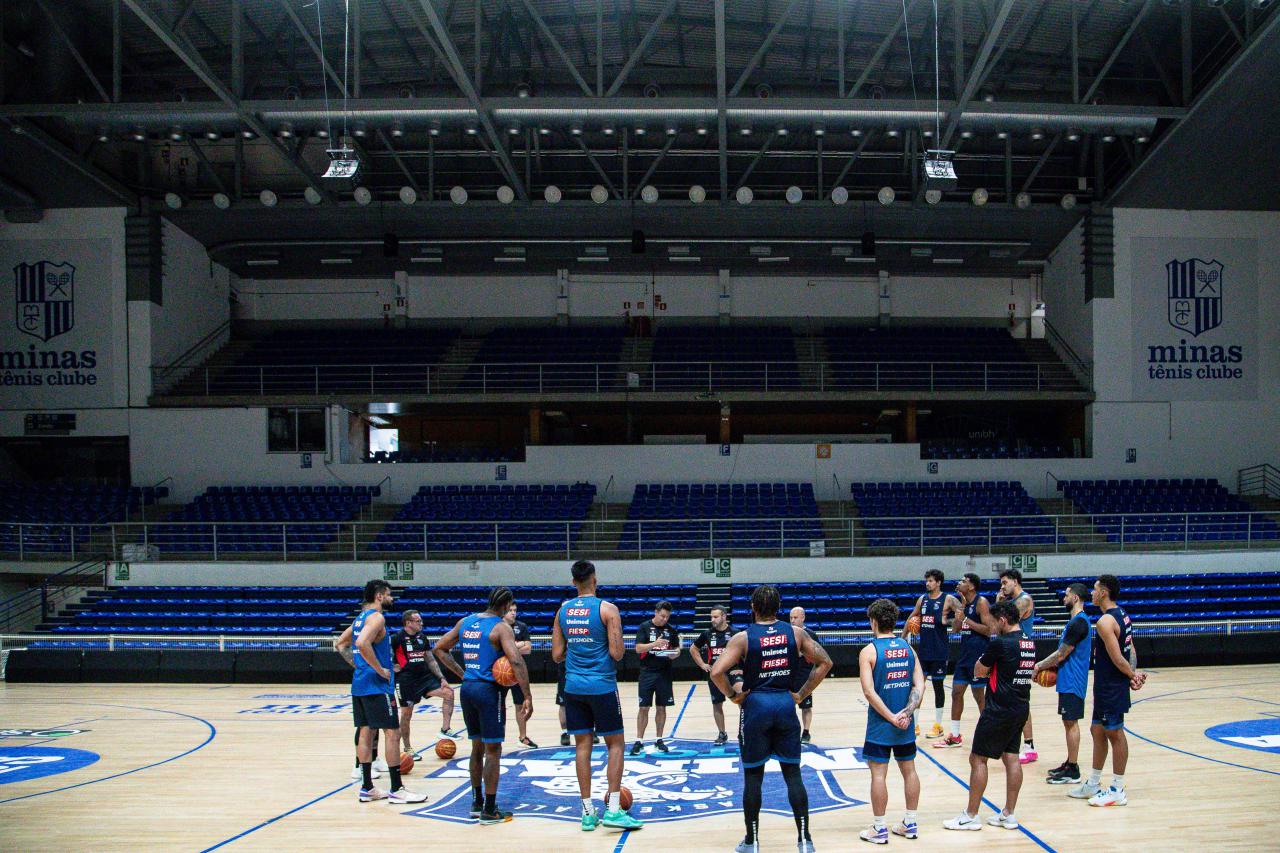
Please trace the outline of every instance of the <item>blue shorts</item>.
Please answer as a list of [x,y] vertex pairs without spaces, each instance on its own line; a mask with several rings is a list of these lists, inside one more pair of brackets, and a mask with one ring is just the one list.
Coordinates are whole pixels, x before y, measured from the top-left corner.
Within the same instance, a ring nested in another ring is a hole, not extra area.
[[[714,705],[722,704],[726,699],[714,682],[708,679],[707,684],[711,702]],[[731,686],[741,684],[743,680],[742,676],[740,672],[732,672],[729,677]]]
[[886,745],[867,742],[863,744],[862,753],[864,761],[878,763],[887,763],[891,756],[900,762],[915,760],[917,749],[915,741],[906,744]]
[[464,680],[461,687],[461,706],[468,737],[474,740],[478,739],[485,743],[502,743],[505,738],[505,704],[502,690],[496,683],[479,680]]
[[790,693],[785,691],[753,691],[748,694],[741,706],[739,737],[741,764],[744,768],[759,767],[772,758],[784,763],[798,764],[801,759],[801,727],[796,711],[796,705]]
[[920,663],[925,678],[931,680],[940,681],[945,679],[947,661],[945,657],[939,660],[928,660],[921,658]]
[[975,661],[965,663],[957,662],[953,676],[953,685],[968,685],[977,690],[985,690],[987,685],[986,679],[977,678],[974,673]]
[[1111,703],[1099,701],[1099,697],[1095,696],[1092,718],[1092,724],[1101,726],[1106,730],[1115,730],[1123,728],[1125,713],[1128,709],[1128,703]]
[[563,694],[563,707],[565,712],[566,730],[570,735],[593,734],[603,737],[622,734],[624,730],[619,696],[616,687],[613,692],[601,694]]

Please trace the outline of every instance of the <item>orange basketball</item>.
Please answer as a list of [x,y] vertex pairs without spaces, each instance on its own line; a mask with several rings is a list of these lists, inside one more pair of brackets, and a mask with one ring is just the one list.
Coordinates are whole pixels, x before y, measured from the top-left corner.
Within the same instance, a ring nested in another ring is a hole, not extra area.
[[628,811],[633,803],[633,796],[630,790],[626,786],[622,786],[620,790],[620,805],[623,811]]
[[1057,673],[1055,669],[1042,669],[1035,674],[1034,681],[1039,685],[1046,688],[1056,686],[1057,677]]
[[911,616],[906,622],[905,629],[908,634],[915,635],[920,633],[921,621],[918,616]]
[[413,769],[415,762],[413,754],[408,752],[401,752],[400,769],[400,774],[409,774]]
[[435,744],[435,753],[438,758],[445,760],[452,759],[455,755],[457,750],[457,746],[454,740],[447,738],[443,738]]
[[497,659],[493,665],[492,672],[495,680],[500,686],[507,687],[513,686],[517,684],[517,680],[510,662],[505,656]]

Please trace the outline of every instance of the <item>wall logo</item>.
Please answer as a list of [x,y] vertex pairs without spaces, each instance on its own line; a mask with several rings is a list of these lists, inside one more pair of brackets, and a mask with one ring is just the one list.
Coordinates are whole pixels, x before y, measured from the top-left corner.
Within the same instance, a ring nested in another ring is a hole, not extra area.
[[1266,719],[1238,721],[1217,725],[1205,730],[1205,735],[1211,739],[1232,746],[1276,754],[1280,754],[1280,717],[1271,717]]
[[16,324],[19,331],[45,342],[71,330],[74,325],[74,290],[75,268],[71,263],[57,263],[43,260],[32,264],[22,262],[14,267],[16,299]]
[[[630,813],[645,822],[679,821],[739,811],[742,804],[742,776],[737,745],[714,746],[710,741],[669,739],[670,754],[626,760],[623,781],[635,797]],[[581,810],[572,748],[553,747],[525,750],[502,757],[501,803],[520,817],[540,817],[577,823]],[[866,770],[859,748],[824,749],[806,745],[802,758],[802,775],[809,793],[811,813],[858,806],[866,803],[843,792],[836,772]],[[438,797],[433,805],[409,812],[411,816],[469,823],[470,785],[466,758],[450,761],[425,778],[453,780],[457,787]],[[785,787],[778,773],[767,774],[762,810],[777,814],[790,814]],[[603,747],[593,750],[593,791],[600,792],[606,788],[605,767],[607,752]]]
[[1185,261],[1171,260],[1166,264],[1168,301],[1168,316],[1170,325],[1195,337],[1221,325],[1223,308],[1223,281],[1224,265],[1216,260],[1209,261],[1193,258]]
[[101,758],[97,753],[75,749],[43,747],[0,747],[0,784],[19,782],[72,771],[95,763]]

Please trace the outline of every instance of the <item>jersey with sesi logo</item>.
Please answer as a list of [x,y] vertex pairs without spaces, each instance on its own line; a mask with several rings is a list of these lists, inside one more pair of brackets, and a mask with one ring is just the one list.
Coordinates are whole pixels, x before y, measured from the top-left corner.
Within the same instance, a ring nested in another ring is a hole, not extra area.
[[766,624],[754,623],[746,627],[747,645],[746,659],[743,669],[745,690],[765,692],[772,691],[783,691],[790,692],[796,689],[795,681],[799,654],[793,626],[788,623],[774,622]]
[[599,695],[615,692],[617,665],[609,654],[607,629],[600,614],[602,600],[594,596],[581,596],[565,602],[556,616],[566,643],[566,657],[564,665],[564,693],[579,695]]
[[949,640],[943,616],[947,597],[945,593],[941,593],[935,598],[930,598],[927,594],[922,597],[920,618],[921,622],[919,634],[920,639],[919,652],[921,659],[929,661],[947,660],[948,654],[948,644]]
[[495,681],[492,670],[493,665],[500,655],[493,645],[491,635],[496,624],[502,621],[501,617],[480,613],[465,619],[461,627],[461,640],[464,668],[464,680]]
[[[916,663],[915,654],[907,642],[898,637],[872,639],[876,654],[873,676],[874,690],[891,712],[897,713],[906,707],[910,699]],[[912,743],[916,737],[910,728],[903,730],[896,727],[875,710],[868,706],[867,724],[865,742],[888,746]]]
[[1006,717],[1025,716],[1029,711],[1029,699],[1036,658],[1035,642],[1018,629],[993,638],[980,659],[981,663],[990,668],[984,714]]
[[731,626],[727,626],[722,632],[711,629],[704,630],[693,642],[693,646],[699,650],[704,661],[712,666],[723,652],[729,641],[739,631]]

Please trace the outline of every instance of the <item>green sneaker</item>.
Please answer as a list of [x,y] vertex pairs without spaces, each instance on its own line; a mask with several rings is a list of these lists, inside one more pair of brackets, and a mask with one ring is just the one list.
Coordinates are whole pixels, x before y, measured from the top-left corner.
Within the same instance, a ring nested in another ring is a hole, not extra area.
[[643,828],[643,822],[633,817],[628,813],[620,809],[616,809],[605,812],[601,820],[604,826],[614,828],[629,830],[637,830]]
[[589,814],[583,814],[581,818],[581,827],[582,831],[587,832],[594,831],[599,824],[600,820],[598,815],[594,812]]

